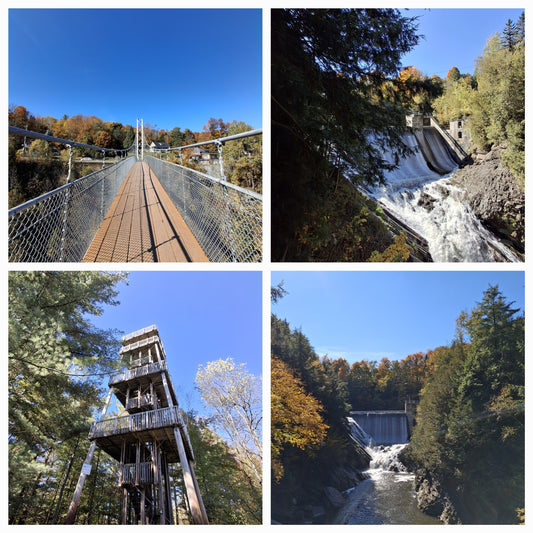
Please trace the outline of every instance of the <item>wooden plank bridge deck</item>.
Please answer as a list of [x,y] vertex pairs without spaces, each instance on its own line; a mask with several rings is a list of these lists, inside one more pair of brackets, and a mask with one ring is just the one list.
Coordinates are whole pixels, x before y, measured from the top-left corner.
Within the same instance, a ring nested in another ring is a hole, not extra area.
[[124,180],[84,258],[83,262],[208,262],[207,257],[148,164],[144,162],[136,162]]

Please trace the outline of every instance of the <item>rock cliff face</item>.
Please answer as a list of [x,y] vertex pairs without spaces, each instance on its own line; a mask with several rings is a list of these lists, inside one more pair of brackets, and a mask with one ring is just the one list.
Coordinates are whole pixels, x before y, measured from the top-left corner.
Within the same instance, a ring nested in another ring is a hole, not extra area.
[[432,475],[426,471],[418,470],[416,474],[415,489],[417,494],[418,506],[424,513],[439,519],[445,524],[462,524],[460,520],[449,496],[446,490],[438,480],[434,479]]
[[524,254],[525,204],[525,197],[523,188],[509,170],[501,164],[502,147],[493,147],[490,152],[474,151],[454,175],[454,183],[466,191],[466,198],[476,215],[487,228],[509,246],[520,254]]

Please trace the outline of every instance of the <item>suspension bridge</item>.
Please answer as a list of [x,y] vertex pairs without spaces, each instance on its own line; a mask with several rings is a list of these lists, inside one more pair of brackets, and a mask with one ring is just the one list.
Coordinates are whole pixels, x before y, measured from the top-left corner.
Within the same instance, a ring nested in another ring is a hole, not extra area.
[[[262,195],[230,183],[225,179],[223,149],[226,143],[263,134],[261,130],[254,130],[222,138],[164,150],[177,150],[182,157],[184,150],[210,144],[217,144],[220,178],[163,160],[163,150],[155,150],[155,155],[148,155],[142,119],[138,119],[134,144],[128,149],[108,149],[66,140],[9,126],[9,133],[65,144],[69,149],[69,164],[66,185],[9,210],[8,258],[12,262],[257,262],[262,261]],[[71,182],[73,151],[75,147],[93,148],[104,154],[104,168]],[[114,152],[117,161],[105,167],[105,153]]]

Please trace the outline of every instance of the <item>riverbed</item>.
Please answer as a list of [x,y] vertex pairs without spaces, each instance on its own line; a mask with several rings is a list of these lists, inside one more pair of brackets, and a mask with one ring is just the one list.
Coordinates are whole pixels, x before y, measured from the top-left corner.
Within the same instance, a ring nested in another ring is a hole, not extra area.
[[433,525],[442,524],[439,520],[423,513],[417,506],[417,498],[415,490],[415,475],[409,472],[405,468],[399,461],[398,456],[406,444],[387,446],[381,446],[367,449],[372,457],[370,467],[366,472],[368,478],[352,489],[345,492],[346,503],[337,515],[335,523],[353,525]]

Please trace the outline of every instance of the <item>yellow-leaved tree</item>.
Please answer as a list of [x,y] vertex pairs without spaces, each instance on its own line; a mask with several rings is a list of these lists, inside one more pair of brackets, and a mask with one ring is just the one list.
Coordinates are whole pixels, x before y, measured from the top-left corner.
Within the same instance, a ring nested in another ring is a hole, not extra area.
[[307,392],[298,376],[280,359],[273,356],[271,363],[271,441],[273,478],[276,482],[280,481],[284,473],[283,463],[281,459],[282,453],[285,448],[292,447],[307,449],[320,445],[324,440],[329,426],[325,424],[321,414],[324,408],[315,397]]

